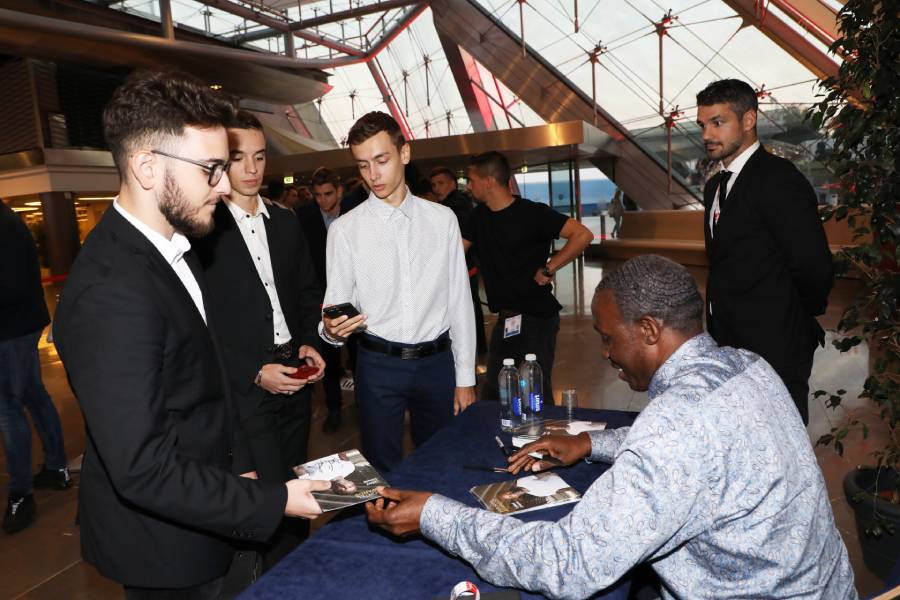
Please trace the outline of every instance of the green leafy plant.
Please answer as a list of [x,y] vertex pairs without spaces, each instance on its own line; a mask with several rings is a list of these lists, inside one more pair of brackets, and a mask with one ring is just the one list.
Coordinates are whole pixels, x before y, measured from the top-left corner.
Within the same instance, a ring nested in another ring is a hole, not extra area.
[[[828,164],[841,186],[837,204],[824,210],[823,219],[847,220],[854,235],[854,245],[841,250],[835,257],[836,272],[842,275],[851,272],[861,280],[864,289],[855,301],[846,307],[837,328],[841,336],[833,345],[843,353],[865,341],[875,359],[860,396],[870,399],[888,432],[887,444],[871,453],[878,473],[900,473],[900,299],[900,151],[900,0],[848,0],[838,15],[841,36],[830,48],[842,61],[838,74],[821,82],[822,98],[808,113],[811,126],[829,130],[834,147]],[[816,445],[831,445],[842,455],[850,430],[860,428],[865,439],[869,435],[868,426],[852,416],[841,426],[820,437]],[[837,409],[847,392],[840,389],[833,394],[819,389],[814,397],[828,396],[825,406]],[[898,496],[876,494],[876,499],[893,502]]]

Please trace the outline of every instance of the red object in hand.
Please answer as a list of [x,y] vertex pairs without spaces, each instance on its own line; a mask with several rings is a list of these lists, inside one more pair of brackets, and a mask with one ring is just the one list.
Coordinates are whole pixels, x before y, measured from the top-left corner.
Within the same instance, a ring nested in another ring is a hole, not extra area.
[[310,365],[301,365],[295,372],[289,375],[291,377],[297,379],[308,379],[313,376],[317,374],[319,370],[318,367]]

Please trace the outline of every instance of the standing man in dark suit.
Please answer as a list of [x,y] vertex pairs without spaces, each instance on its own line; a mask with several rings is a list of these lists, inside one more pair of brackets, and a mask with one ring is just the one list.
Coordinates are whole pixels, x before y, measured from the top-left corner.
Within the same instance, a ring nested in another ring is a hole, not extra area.
[[[457,181],[453,172],[445,167],[437,167],[430,172],[430,184],[433,193],[439,202],[452,210],[456,216],[461,230],[465,228],[468,220],[474,209],[474,205],[468,196],[459,191]],[[484,328],[484,319],[479,290],[479,280],[477,264],[475,253],[467,253],[466,258],[474,311],[476,331],[476,349],[479,356],[487,352],[487,346]]]
[[804,422],[808,424],[808,382],[816,346],[824,344],[824,332],[815,317],[824,313],[833,280],[832,258],[818,213],[815,193],[808,181],[790,161],[773,155],[760,145],[756,130],[758,106],[756,93],[747,83],[737,80],[723,80],[712,83],[697,95],[698,121],[708,157],[720,161],[722,170],[707,183],[704,194],[704,227],[709,269],[707,288],[707,322],[709,331],[719,345],[744,348],[763,356],[782,378]]
[[215,333],[217,325],[201,268],[185,235],[203,236],[213,228],[213,212],[221,196],[229,194],[227,124],[234,116],[234,107],[201,83],[175,72],[136,72],[115,92],[104,112],[104,133],[121,178],[120,194],[87,239],[71,271],[53,323],[57,346],[85,420],[87,441],[81,476],[79,511],[83,557],[103,574],[124,585],[126,598],[219,598],[235,550],[229,540],[265,540],[276,530],[284,515],[311,517],[321,512],[310,490],[327,488],[328,482],[258,481],[235,419]]
[[[264,202],[259,194],[266,161],[266,140],[259,120],[248,111],[240,111],[227,129],[231,167],[228,173],[232,192],[215,207],[213,232],[194,243],[211,295],[208,309],[220,326],[218,330],[233,398],[260,480],[282,482],[295,478],[291,468],[306,461],[311,413],[311,396],[307,383],[320,379],[325,366],[317,350],[321,294],[305,237],[292,211]],[[305,522],[288,519],[265,553],[266,567],[270,567],[306,537]],[[301,363],[317,366],[319,371],[309,379],[295,379],[292,375]]]
[[[315,202],[309,205],[297,208],[298,219],[305,232],[320,288],[324,298],[324,291],[327,287],[326,262],[326,242],[328,229],[335,220],[356,206],[352,198],[343,197],[343,187],[337,173],[322,166],[314,172],[311,181],[311,185]],[[328,414],[323,424],[323,432],[332,433],[337,431],[341,423],[342,402],[341,379],[344,374],[341,358],[341,348],[328,344],[322,344],[322,352],[326,365],[323,383]],[[346,344],[349,353],[355,352],[355,339],[351,337]]]
[[[31,232],[15,212],[0,200],[0,314],[0,435],[4,444],[7,467],[10,477],[7,504],[2,527],[10,535],[32,524],[36,510],[32,492],[33,486],[66,489],[71,485],[64,448],[63,437],[58,413],[42,382],[38,344],[43,329],[50,321],[43,290],[37,251]],[[26,407],[40,438],[44,454],[44,468],[32,480],[32,433],[25,412]]]

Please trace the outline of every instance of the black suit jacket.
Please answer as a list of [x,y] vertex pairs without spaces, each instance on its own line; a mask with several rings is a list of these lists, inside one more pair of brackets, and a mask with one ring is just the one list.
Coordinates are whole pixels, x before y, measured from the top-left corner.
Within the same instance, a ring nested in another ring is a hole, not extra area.
[[[297,218],[305,234],[316,273],[318,285],[323,295],[327,286],[326,263],[326,250],[327,230],[321,212],[316,202],[306,206],[297,208],[296,212]],[[344,215],[360,204],[353,197],[345,196],[342,200],[340,206],[340,215]]]
[[707,183],[704,194],[704,229],[709,268],[707,291],[707,320],[709,332],[719,344],[747,349],[760,354],[778,371],[784,371],[811,360],[816,344],[823,344],[824,332],[814,317],[824,313],[833,280],[832,258],[818,213],[815,193],[808,181],[790,161],[775,156],[760,147],[743,166],[722,208],[714,239],[709,233],[709,217],[720,176],[714,177]]
[[[196,585],[224,575],[235,551],[227,538],[266,539],[281,522],[287,497],[284,484],[269,484],[236,477],[232,470],[245,468],[233,463],[234,424],[227,386],[221,368],[211,315],[207,326],[175,271],[145,237],[111,206],[89,236],[72,269],[58,306],[54,327],[57,347],[85,419],[87,438],[79,494],[82,555],[104,575],[126,585],[142,587],[182,587]],[[201,287],[205,290],[198,262],[188,253],[186,257]]]
[[[272,363],[273,327],[273,308],[237,224],[224,201],[218,204],[214,213],[215,229],[207,237],[191,241],[202,265],[212,297],[209,307],[220,326],[218,332],[223,348],[228,376],[240,415],[244,419],[254,415],[266,392],[254,383],[257,372],[265,364]],[[266,204],[270,218],[263,217],[278,298],[295,345],[310,345],[318,349],[319,339],[316,328],[321,317],[320,306],[322,294],[318,287],[308,246],[294,214],[273,204]]]
[[49,316],[40,279],[40,268],[34,239],[25,224],[13,210],[0,200],[0,340],[6,340],[20,337],[40,331],[50,322]]

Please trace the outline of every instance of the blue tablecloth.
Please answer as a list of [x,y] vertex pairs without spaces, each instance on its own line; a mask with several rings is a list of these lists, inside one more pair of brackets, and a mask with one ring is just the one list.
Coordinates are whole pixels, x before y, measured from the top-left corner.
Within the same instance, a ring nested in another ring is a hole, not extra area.
[[[370,528],[361,505],[345,511],[284,559],[242,595],[241,599],[273,599],[300,598],[304,600],[383,599],[417,599],[448,598],[453,585],[465,579],[474,582],[483,593],[499,589],[480,579],[472,567],[422,538],[398,540],[378,529]],[[472,506],[479,505],[468,489],[476,485],[508,479],[510,475],[461,469],[462,464],[504,465],[505,461],[493,437],[500,433],[497,402],[478,402],[409,456],[386,477],[391,485],[397,488],[434,491]],[[608,465],[582,463],[557,471],[573,487],[583,493]],[[637,413],[585,410],[577,412],[578,419],[606,421],[610,428],[630,425]],[[522,514],[522,521],[557,520],[568,514],[573,504]],[[626,599],[630,581],[627,577],[595,598]],[[561,417],[558,407],[547,407],[546,417]],[[521,598],[541,598],[523,591]],[[509,443],[509,434],[501,434],[505,442]]]

